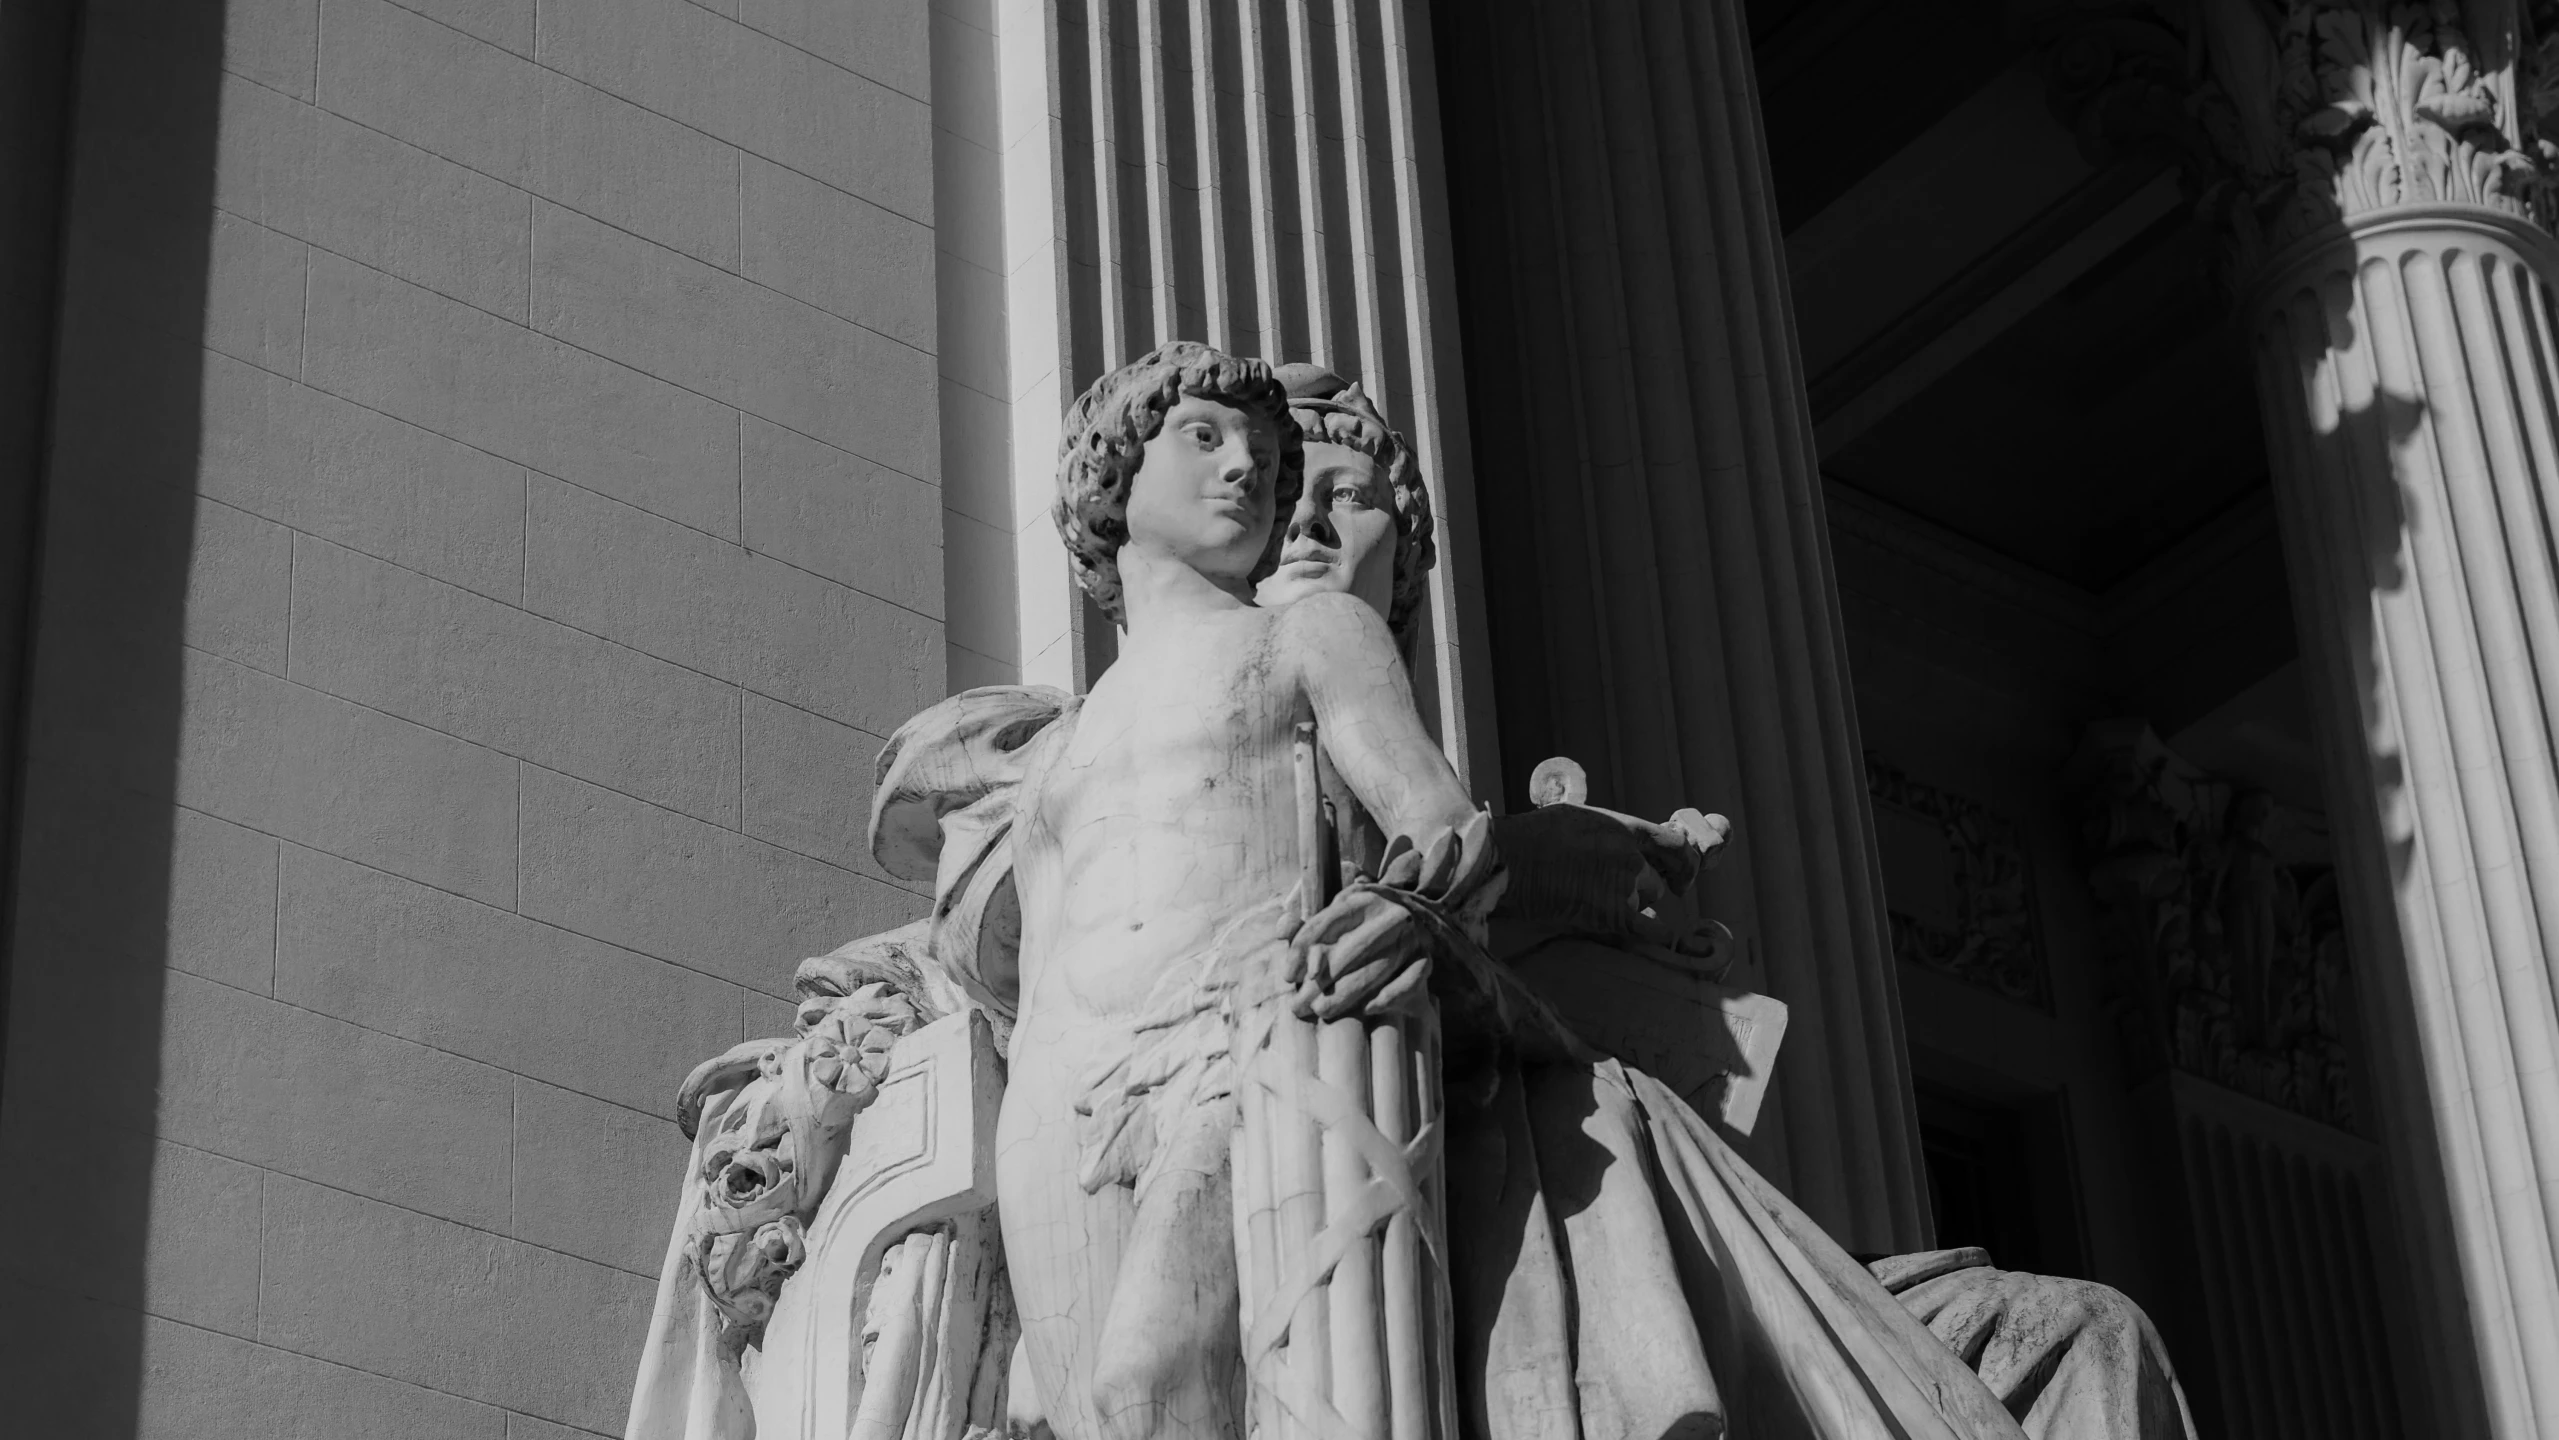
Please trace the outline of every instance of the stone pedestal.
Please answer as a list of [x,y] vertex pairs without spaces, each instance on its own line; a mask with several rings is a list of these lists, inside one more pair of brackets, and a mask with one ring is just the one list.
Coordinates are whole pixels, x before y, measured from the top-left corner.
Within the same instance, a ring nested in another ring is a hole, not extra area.
[[2252,315],[2268,441],[2304,647],[2319,692],[2330,806],[2381,1065],[2376,1103],[2413,1224],[2419,1326],[2462,1432],[2518,1436],[2559,1432],[2559,1024],[2550,966],[2559,955],[2559,793],[2551,758],[2559,692],[2559,558],[2554,558],[2552,502],[2559,499],[2559,350],[2554,350],[2551,281],[2559,275],[2559,241],[2503,208],[2435,202],[2368,210],[2271,257],[2253,291]]
[[1792,1020],[1754,1159],[1852,1250],[1903,1251],[1926,1244],[1926,1206],[1899,1005],[1813,443],[1741,5],[1612,0],[1582,7],[1493,0],[1440,30],[1442,97],[1504,770],[1511,803],[1524,804],[1528,767],[1559,753],[1586,766],[1594,802],[1658,817],[1686,804],[1727,812],[1739,823],[1739,852],[1708,880],[1706,909],[1732,925],[1746,947],[1736,981],[1786,1000]]

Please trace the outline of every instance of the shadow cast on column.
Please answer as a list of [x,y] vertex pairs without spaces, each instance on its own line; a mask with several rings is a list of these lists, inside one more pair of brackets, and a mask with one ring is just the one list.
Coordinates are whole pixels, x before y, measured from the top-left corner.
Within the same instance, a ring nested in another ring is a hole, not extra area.
[[[2432,1103],[2410,958],[2403,948],[2396,897],[2409,883],[2417,863],[2412,773],[2389,676],[2392,657],[2375,621],[2380,605],[2419,583],[2408,562],[2415,516],[2441,524],[2441,497],[2424,495],[2392,457],[2430,443],[2426,402],[2375,378],[2369,400],[2336,407],[2301,433],[2299,421],[2269,416],[2278,488],[2337,484],[2341,458],[2349,489],[2343,494],[2294,493],[2286,497],[2286,564],[2294,575],[2297,624],[2315,684],[2326,693],[2317,740],[2330,756],[2328,803],[2338,837],[2342,898],[2364,921],[2348,927],[2354,1030],[2367,1052],[2354,1077],[2356,1107],[2384,1125],[2385,1152],[2403,1160],[2388,1166],[2387,1205],[2416,1215],[2368,1217],[2394,1340],[2430,1351],[2403,1379],[2453,1387],[2450,1395],[2399,1394],[2405,1417],[2457,1417],[2483,1434],[2476,1338],[2464,1308],[2426,1303],[2442,1290],[2424,1271],[2459,1265],[2450,1240],[2456,1203],[2440,1163],[2444,1138]],[[2322,416],[2320,393],[2347,363],[2369,369],[2378,338],[2357,314],[2353,289],[2339,276],[2287,306],[2268,335],[2267,401]],[[2378,856],[2354,854],[2354,838],[2367,825],[2383,842]],[[2304,442],[2335,451],[2325,460],[2281,450]]]

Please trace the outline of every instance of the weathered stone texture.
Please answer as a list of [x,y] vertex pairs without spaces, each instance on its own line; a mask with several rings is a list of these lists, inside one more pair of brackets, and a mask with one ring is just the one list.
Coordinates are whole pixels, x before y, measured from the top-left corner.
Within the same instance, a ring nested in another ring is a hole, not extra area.
[[674,1086],[697,1059],[786,1025],[793,962],[915,915],[923,902],[858,853],[877,738],[945,687],[927,6],[639,0],[232,0],[225,6],[90,5],[76,126],[0,1157],[35,1178],[79,1154],[78,1203],[38,1177],[0,1207],[31,1244],[0,1266],[0,1349],[46,1435],[464,1436],[524,1440],[617,1431],[684,1148],[669,1118]]

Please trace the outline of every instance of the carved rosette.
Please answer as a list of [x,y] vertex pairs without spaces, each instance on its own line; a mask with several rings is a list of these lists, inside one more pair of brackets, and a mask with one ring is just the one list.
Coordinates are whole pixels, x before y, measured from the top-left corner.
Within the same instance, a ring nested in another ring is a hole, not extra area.
[[2166,150],[2181,164],[2200,211],[2223,228],[2234,287],[2253,279],[2275,252],[2341,222],[2415,205],[2472,204],[2551,229],[2559,150],[2543,137],[2543,117],[2558,94],[2541,12],[2559,7],[2490,0],[2196,0],[2192,3],[2066,3],[2044,7],[2029,21],[2053,109],[2101,165],[2145,148]]
[[2187,766],[2142,728],[2108,726],[2092,734],[2080,762],[2083,823],[2107,969],[2107,999],[2136,1077],[2174,1068],[2347,1131],[2361,1133],[2350,1076],[2348,967],[2333,867],[2303,853],[2317,846],[2318,824],[2262,793],[2223,783]]

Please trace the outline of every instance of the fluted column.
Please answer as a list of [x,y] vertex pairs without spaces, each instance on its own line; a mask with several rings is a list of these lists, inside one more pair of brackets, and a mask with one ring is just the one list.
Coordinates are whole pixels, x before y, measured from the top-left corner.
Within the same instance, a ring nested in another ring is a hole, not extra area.
[[1786,1000],[1792,1017],[1758,1139],[1758,1158],[1802,1206],[1851,1249],[1917,1249],[1928,1227],[1903,1034],[1813,443],[1742,9],[1737,0],[1600,0],[1584,3],[1490,0],[1440,28],[1442,92],[1504,775],[1515,804],[1536,761],[1560,753],[1584,763],[1596,802],[1656,815],[1686,804],[1724,811],[1740,822],[1738,854],[1710,878],[1706,907],[1744,937],[1742,981]]
[[2525,35],[2511,5],[2291,7],[2270,30],[2248,30],[2245,12],[2224,16],[2214,66],[2226,80],[2260,74],[2265,87],[2240,107],[2253,184],[2236,214],[2272,469],[2354,923],[2350,932],[2378,1053],[2375,1105],[2390,1150],[2439,1423],[2455,1433],[2521,1437],[2559,1433],[2559,1027],[2550,966],[2559,956],[2559,780],[2553,773],[2553,716],[2559,716],[2558,393],[2551,290],[2559,252],[2538,210],[2547,172],[2530,120],[2518,114]]
[[1418,699],[1463,778],[1494,769],[1489,683],[1479,677],[1483,646],[1462,378],[1451,311],[1429,0],[999,0],[995,12],[1002,107],[1002,282],[988,304],[967,309],[967,321],[998,318],[1006,331],[991,363],[1011,421],[1009,494],[1000,502],[1015,566],[1020,678],[1065,686],[1087,684],[1114,652],[1108,625],[1080,605],[1047,515],[1063,407],[1092,380],[1164,342],[1186,338],[1279,362],[1315,360],[1356,379],[1415,444],[1431,491],[1439,555],[1413,658]]
[[2559,954],[2559,790],[2552,767],[2554,701],[2559,701],[2559,580],[2554,580],[2551,504],[2559,478],[2549,279],[2559,273],[2559,243],[2523,220],[2484,207],[2434,204],[2370,213],[2282,258],[2267,279],[2255,321],[2269,444],[2305,637],[2324,702],[2332,800],[2355,865],[2368,970],[2388,971],[2413,1032],[2415,1074],[2391,1097],[2435,1149],[2458,1282],[2496,1434],[2559,1433],[2559,1024],[2549,965]]

